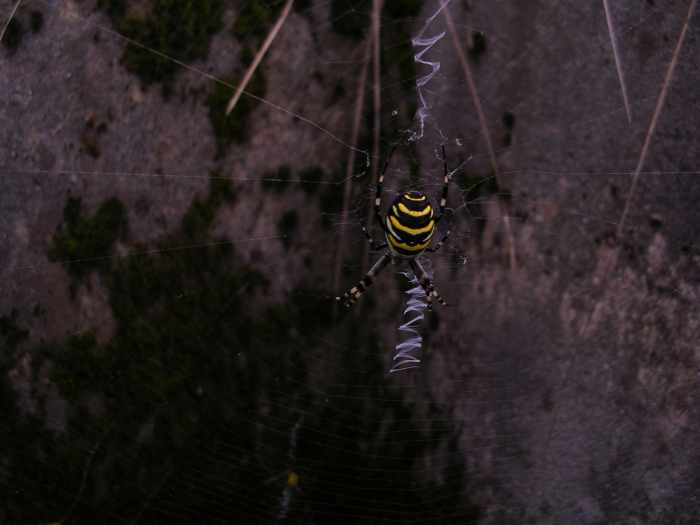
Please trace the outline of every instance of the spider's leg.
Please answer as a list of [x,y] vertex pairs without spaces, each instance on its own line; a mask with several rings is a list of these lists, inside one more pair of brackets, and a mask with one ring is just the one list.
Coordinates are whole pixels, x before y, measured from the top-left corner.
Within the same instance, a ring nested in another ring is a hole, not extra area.
[[451,234],[452,222],[450,222],[448,226],[447,232],[445,234],[438,244],[433,248],[428,248],[424,251],[429,252],[437,252],[444,242],[446,242],[450,235]]
[[374,281],[383,268],[385,268],[391,260],[391,256],[390,252],[388,252],[380,258],[360,282],[348,292],[341,296],[334,298],[339,301],[341,300],[348,299],[348,301],[344,304],[348,307],[355,303],[368,287],[372,285]]
[[415,274],[421,287],[423,288],[426,293],[428,308],[428,312],[432,311],[432,298],[435,297],[437,301],[446,306],[451,306],[443,300],[435,290],[430,280],[427,276],[424,269],[416,259],[412,259],[408,261],[411,268]]
[[387,228],[385,222],[381,216],[380,211],[381,196],[384,177],[396,147],[393,147],[391,151],[378,180],[376,193],[374,210],[375,212],[375,217],[378,223],[385,232],[387,232]]
[[[367,230],[365,226],[364,221],[360,215],[359,219],[362,230],[363,233],[368,240],[371,246],[371,250],[378,250],[386,247],[388,243],[377,244],[372,238],[370,234]],[[358,214],[359,216],[359,209]]]
[[439,212],[435,220],[436,225],[441,220],[443,215],[446,203],[447,195],[448,195],[449,177],[448,178],[449,173],[447,165],[445,150],[444,145],[442,147],[443,158],[444,172],[444,182],[441,201],[440,200]]

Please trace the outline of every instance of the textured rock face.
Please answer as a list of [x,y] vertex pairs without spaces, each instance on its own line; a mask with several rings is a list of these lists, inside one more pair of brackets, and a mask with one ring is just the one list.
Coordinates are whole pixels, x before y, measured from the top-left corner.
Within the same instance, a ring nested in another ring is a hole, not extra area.
[[[294,319],[285,341],[302,341],[310,377],[305,388],[326,400],[304,417],[300,441],[318,409],[320,429],[347,412],[379,421],[375,435],[384,435],[400,412],[386,414],[361,375],[340,398],[361,391],[359,408],[327,409],[327,392],[347,383],[339,370],[354,363],[337,350],[377,352],[374,339],[380,341],[383,371],[367,375],[398,389],[426,443],[406,472],[443,481],[453,457],[466,467],[460,482],[481,523],[696,523],[699,519],[700,453],[697,445],[700,360],[700,306],[698,92],[700,12],[692,20],[621,233],[616,235],[645,139],[687,12],[687,2],[612,8],[621,61],[630,98],[632,123],[627,120],[602,4],[474,0],[469,11],[450,5],[462,43],[475,39],[464,27],[477,28],[485,38],[468,57],[492,141],[502,188],[493,188],[493,169],[462,67],[448,34],[438,45],[442,74],[429,85],[435,95],[432,116],[448,143],[448,161],[456,173],[447,205],[456,211],[453,239],[432,259],[439,290],[454,308],[439,310],[427,328],[419,376],[386,377],[402,302],[390,267],[358,306],[363,324],[345,317],[338,332]],[[68,197],[81,197],[85,217],[93,217],[104,200],[116,196],[125,206],[129,227],[104,257],[124,262],[122,276],[137,254],[179,233],[187,213],[210,228],[205,242],[193,234],[177,246],[193,254],[197,244],[232,240],[237,264],[263,269],[269,281],[266,295],[249,296],[248,312],[281,302],[294,310],[286,294],[301,287],[332,288],[339,231],[355,226],[355,216],[324,215],[327,183],[343,180],[362,48],[329,30],[329,6],[292,17],[265,59],[266,93],[250,119],[248,142],[220,147],[207,115],[213,77],[229,77],[243,69],[237,58],[241,45],[228,32],[234,12],[223,14],[225,29],[213,36],[209,56],[177,72],[168,101],[157,84],[146,86],[120,64],[124,43],[110,34],[110,19],[92,4],[67,2],[54,10],[45,7],[43,27],[3,54],[0,64],[0,157],[0,267],[0,313],[8,319],[3,356],[18,348],[22,356],[3,372],[17,394],[18,411],[41,419],[41,432],[65,436],[78,411],[51,380],[52,364],[37,358],[44,346],[70,347],[66,341],[89,330],[98,349],[106,348],[124,326],[109,300],[115,283],[97,269],[79,282],[49,257]],[[416,152],[428,171],[426,191],[440,187],[438,133],[431,127]],[[358,229],[347,232],[342,287],[362,277],[362,238]],[[211,205],[210,175],[218,169],[231,180],[237,198]],[[96,421],[111,409],[103,391],[81,397],[81,407]],[[135,443],[151,442],[160,434],[156,415],[134,423]],[[402,117],[414,91],[381,101],[388,120],[395,105]],[[156,494],[165,479],[174,484],[178,473],[167,461],[147,489]],[[274,391],[274,377],[241,379],[242,389]],[[82,454],[114,428],[106,424],[73,447]],[[388,191],[412,168],[399,151]],[[261,401],[260,416],[286,419]],[[220,285],[204,268],[197,282]],[[109,471],[111,462],[98,460],[96,477]],[[356,447],[371,456],[374,436]],[[421,16],[430,17],[437,5],[426,1]],[[232,303],[246,292],[247,283],[230,295]],[[257,427],[278,430],[274,423],[256,421]],[[439,421],[450,431],[436,432],[432,422]],[[510,264],[509,237],[513,238],[514,266]],[[18,11],[27,26],[30,12]],[[303,173],[321,174],[308,182]]]
[[[616,6],[613,11],[625,80],[630,95],[632,124],[626,117],[602,5],[570,4],[554,18],[554,3],[474,4],[469,25],[484,31],[489,49],[473,70],[509,200],[500,206],[496,199],[481,207],[489,216],[483,236],[466,253],[472,285],[461,289],[459,306],[470,309],[470,317],[449,317],[454,336],[440,340],[446,363],[469,361],[463,375],[472,385],[462,390],[436,391],[437,399],[455,402],[455,418],[464,417],[463,448],[477,451],[488,445],[475,475],[487,474],[486,493],[502,503],[491,507],[492,519],[511,517],[529,523],[692,523],[698,519],[698,500],[688,496],[698,484],[698,448],[693,437],[698,432],[698,295],[699,291],[697,146],[699,101],[692,80],[697,67],[698,12],[692,18],[643,167],[621,235],[615,236],[649,126],[687,14],[687,1],[660,11],[645,5],[642,14]],[[434,114],[448,136],[461,135],[475,153],[464,169],[488,174],[491,168],[473,103],[454,85],[440,94],[458,105],[445,112],[437,105]],[[503,209],[516,219],[512,223],[518,265],[508,270]],[[442,62],[447,77],[460,78],[465,74],[453,55]],[[440,366],[433,379],[450,372],[461,381],[458,369]],[[449,118],[460,112],[471,119]]]

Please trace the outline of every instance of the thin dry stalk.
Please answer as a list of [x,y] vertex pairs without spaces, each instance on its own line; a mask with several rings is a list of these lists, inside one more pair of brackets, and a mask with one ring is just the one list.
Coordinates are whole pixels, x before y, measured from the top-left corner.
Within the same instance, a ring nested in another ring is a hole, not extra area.
[[[600,276],[601,282],[593,296],[593,305],[578,335],[571,360],[567,367],[560,391],[566,391],[573,372],[574,365],[583,343],[586,339],[593,313],[603,296],[609,282],[609,278],[618,262],[620,250],[618,245],[606,251],[602,256],[597,272]],[[627,215],[631,198],[653,134],[673,72],[677,63],[679,52],[687,30],[688,24],[694,10],[697,0],[692,1],[668,71],[665,80],[661,95],[656,108],[637,167],[630,192],[621,218],[618,226],[617,237],[619,237]],[[551,421],[545,444],[545,449],[547,448],[554,432],[554,427],[558,419],[559,405],[555,404]]]
[[380,132],[381,120],[380,116],[381,92],[380,61],[380,16],[382,5],[382,0],[374,0],[373,5],[372,20],[374,47],[373,75],[374,85],[374,146],[373,151],[374,161],[372,165],[372,184],[376,183],[379,166]]
[[226,112],[226,116],[230,116],[229,115],[244,92],[246,87],[274,39],[284,23],[292,7],[293,0],[288,0],[280,17],[272,29],[245,75],[240,85],[236,88],[237,90],[227,106]]
[[628,120],[630,124],[632,123],[631,108],[629,102],[626,85],[624,81],[623,73],[617,45],[617,39],[613,27],[613,23],[609,5],[609,0],[603,0],[606,17],[614,56],[624,102]]
[[[472,26],[471,12],[471,8],[472,0],[464,0],[462,4],[466,13],[466,27],[471,28]],[[469,31],[467,35],[467,43],[469,49],[473,48],[475,44],[474,39],[474,32]]]
[[10,15],[3,28],[2,33],[0,33],[0,40],[1,42],[8,27],[10,22],[14,16],[21,2],[21,0],[17,0],[17,1]]
[[[381,104],[380,49],[380,15],[383,4],[383,0],[374,0],[372,12],[372,36],[374,44],[373,70],[374,90],[374,136],[373,159],[371,170],[371,185],[376,186],[380,160],[379,158],[381,126],[381,118],[380,114]],[[370,247],[364,251],[363,264],[363,272],[368,270]],[[368,231],[371,231],[374,221],[373,214],[370,214],[367,220]]]
[[70,515],[81,498],[86,485],[86,481],[90,465],[95,453],[117,420],[115,419],[107,428],[93,448],[91,450],[86,461],[83,472],[81,484],[78,492],[73,502],[62,518],[58,523],[58,525],[62,525]]
[[[368,38],[365,45],[365,55],[360,75],[357,94],[355,104],[355,110],[350,141],[349,143],[351,147],[349,151],[345,177],[342,212],[344,217],[349,210],[352,185],[352,181],[355,165],[356,148],[361,120],[364,96],[367,79],[372,47],[372,39]],[[338,290],[341,269],[343,257],[345,234],[345,230],[341,229],[336,250],[334,280],[334,290]],[[337,309],[337,301],[334,301],[334,309]]]
[[642,169],[659,116],[664,103],[681,48],[688,29],[689,22],[692,16],[697,0],[692,0],[690,4],[686,19],[684,24],[671,61],[662,89],[646,138],[634,175],[631,187],[617,230],[616,235],[619,237],[623,228],[629,209],[631,199],[634,193],[641,169]]
[[[482,110],[477,91],[466,56],[460,44],[453,21],[448,9],[446,7],[443,11],[455,48],[466,76],[477,112],[482,130],[483,135],[486,141],[493,172],[500,194],[502,191],[502,186],[497,163],[488,130],[488,127]],[[510,265],[511,269],[514,269],[516,260],[515,253],[515,244],[508,213],[505,205],[501,203],[502,212],[508,245]],[[444,6],[444,0],[439,0],[441,5]]]

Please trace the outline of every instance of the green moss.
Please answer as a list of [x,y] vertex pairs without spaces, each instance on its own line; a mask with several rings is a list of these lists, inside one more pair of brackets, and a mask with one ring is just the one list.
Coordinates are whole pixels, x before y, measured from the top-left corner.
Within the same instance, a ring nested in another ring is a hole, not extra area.
[[214,84],[213,90],[206,102],[209,107],[209,117],[219,142],[219,147],[223,149],[232,139],[242,144],[248,136],[248,131],[250,114],[259,102],[255,97],[262,97],[265,91],[263,74],[258,69],[245,89],[246,93],[242,95],[230,114],[226,117],[226,110],[229,103],[236,91],[235,86],[239,85],[239,79],[235,77],[224,78]]
[[313,2],[312,0],[295,0],[293,7],[295,12],[303,13],[311,9]]
[[439,525],[462,525],[478,523],[482,513],[480,507],[462,501],[458,490],[454,488],[449,481],[442,484],[433,484],[417,485],[415,493],[417,506],[415,519],[417,523],[429,523]]
[[304,286],[297,286],[290,295],[289,307],[292,311],[295,324],[301,328],[305,334],[315,334],[320,328],[329,328],[333,326],[332,308],[329,308],[329,300],[324,294],[325,291]]
[[513,114],[509,112],[508,112],[503,115],[502,120],[503,123],[508,130],[512,130],[515,124],[515,118]]
[[247,45],[242,45],[239,54],[242,63],[246,68],[250,66],[254,60],[256,55],[255,51],[251,47]]
[[467,172],[463,170],[457,173],[456,180],[459,189],[466,192],[469,199],[497,194],[498,192],[498,187],[495,176],[491,173],[489,176],[471,175]]
[[210,175],[210,192],[209,201],[213,204],[220,205],[223,201],[231,204],[236,202],[237,198],[236,194],[232,188],[232,183],[231,179],[225,176],[221,170],[213,170]]
[[291,178],[291,170],[289,166],[284,165],[279,167],[276,173],[274,172],[267,172],[263,175],[262,184],[264,190],[273,190],[278,193],[282,193],[288,185]]
[[282,236],[282,242],[285,249],[289,249],[292,241],[292,233],[298,228],[299,222],[299,216],[296,210],[291,210],[282,215],[277,224],[278,235]]
[[24,31],[21,23],[15,16],[8,21],[2,40],[2,43],[6,46],[8,50],[13,51],[17,48],[21,40]]
[[321,195],[322,224],[323,227],[328,227],[332,224],[330,219],[331,215],[341,213],[343,209],[344,189],[345,184],[343,180],[344,174],[341,170],[334,175],[332,184],[324,185]]
[[[416,518],[418,522],[427,522],[445,525],[478,523],[482,513],[479,507],[470,503],[468,499],[464,494],[465,471],[464,462],[455,459],[460,457],[457,444],[458,438],[454,435],[449,441],[448,451],[450,456],[449,464],[444,471],[444,482],[440,484],[432,483],[422,483],[417,488],[418,510]],[[445,428],[446,433],[452,430]]]
[[120,201],[114,198],[108,199],[102,204],[95,215],[90,219],[83,219],[82,214],[81,198],[69,198],[63,213],[66,231],[59,231],[54,238],[54,245],[49,252],[49,258],[54,261],[67,263],[68,272],[74,277],[84,277],[102,265],[106,264],[104,258],[110,254],[113,244],[126,229],[126,217],[125,210]]
[[65,349],[53,355],[54,367],[51,379],[57,383],[62,394],[69,399],[76,400],[87,390],[94,390],[111,377],[116,363],[114,357],[107,353],[104,348],[97,348],[97,340],[94,334],[89,331],[85,331],[79,335],[72,337]]
[[104,10],[109,17],[113,19],[118,19],[125,16],[128,3],[128,0],[98,0],[98,7]]
[[301,186],[308,195],[312,195],[319,189],[320,183],[323,180],[324,174],[323,170],[318,166],[307,169],[299,174],[301,182]]
[[[415,66],[415,51],[411,39],[411,28],[409,24],[411,19],[419,15],[423,4],[423,0],[388,0],[385,4],[382,16],[389,17],[397,22],[393,24],[386,24],[386,40],[391,43],[383,57],[387,62],[386,67],[395,71],[396,76],[403,82],[404,88],[409,89],[415,86],[416,71]],[[409,120],[414,116],[410,115]]]
[[366,34],[371,12],[371,1],[367,0],[332,0],[331,5],[331,13],[330,17],[333,29],[341,34],[358,39],[363,38]]
[[341,80],[335,85],[331,99],[330,105],[332,105],[343,99],[346,95],[346,89]]
[[[424,456],[435,453],[434,445],[456,432],[442,424],[445,416],[432,412],[427,419],[401,400],[385,378],[384,349],[366,321],[350,315],[334,330],[345,330],[355,338],[352,352],[318,337],[334,326],[332,301],[324,296],[324,290],[295,282],[288,297],[266,309],[250,303],[267,289],[268,277],[213,241],[208,227],[196,227],[202,242],[193,243],[184,227],[154,246],[134,246],[132,255],[99,267],[117,325],[111,341],[101,345],[94,334],[86,330],[54,348],[33,353],[52,361],[52,379],[69,402],[67,432],[47,433],[42,420],[21,413],[6,374],[11,365],[5,352],[0,353],[0,463],[0,504],[9,523],[49,523],[70,508],[81,486],[87,457],[91,461],[82,495],[69,520],[80,524],[135,520],[134,502],[149,498],[138,522],[163,524],[176,514],[181,521],[200,522],[203,515],[217,522],[232,522],[243,513],[251,523],[267,523],[279,507],[280,485],[268,480],[289,467],[290,429],[305,415],[298,432],[294,468],[299,473],[302,490],[295,494],[288,516],[289,522],[324,523],[338,516],[351,523],[476,523],[480,512],[465,497],[467,479],[453,438],[442,483],[426,483],[414,477]],[[192,202],[191,212],[207,204],[215,215],[217,206],[235,196],[221,173],[213,172],[208,199]],[[80,234],[86,223],[77,200],[69,200],[64,215],[66,234]],[[0,322],[3,334],[21,341],[23,332],[12,314]],[[299,217],[293,209],[283,217],[282,226],[289,234],[298,227]],[[94,398],[103,407],[98,417],[86,409]],[[425,440],[426,421],[436,421],[433,438]]]
[[137,6],[136,1],[120,0],[98,0],[98,6],[105,10],[120,33],[136,43],[128,43],[122,58],[122,62],[128,70],[137,74],[145,85],[157,82],[163,82],[164,94],[168,95],[172,88],[175,73],[180,65],[174,61],[187,62],[206,57],[209,49],[209,37],[220,28],[224,0],[155,0],[147,13],[133,14],[139,9],[144,9],[144,4]]
[[407,18],[416,17],[420,14],[424,0],[386,0],[384,7],[384,14],[396,20],[402,20]]
[[486,52],[486,39],[483,33],[475,31],[473,34],[473,47],[469,51],[469,53],[477,65],[480,57],[482,55]]
[[214,218],[214,207],[208,202],[194,201],[184,216],[182,222],[182,229],[187,236],[191,237],[208,229]]
[[243,2],[243,6],[237,14],[236,18],[232,27],[233,34],[239,41],[243,41],[252,36],[263,38],[267,35],[272,25],[278,17],[278,13],[284,3],[280,2],[266,3],[260,0],[248,0]]
[[[385,3],[382,13],[382,71],[393,79],[399,78],[402,84],[390,83],[382,91],[382,98],[387,101],[405,97],[415,85],[416,74],[415,65],[415,50],[411,41],[411,21],[420,14],[423,4],[422,0],[389,0]],[[331,5],[331,18],[333,28],[344,35],[357,38],[364,38],[368,34],[372,3],[368,0],[332,0]],[[395,143],[401,139],[400,129],[405,129],[416,113],[417,105],[413,101],[409,104],[408,115],[402,115],[398,118],[390,112],[396,107],[395,103],[382,105],[382,114],[380,120],[384,123],[380,132],[380,141],[387,143]],[[364,114],[364,120],[368,129],[372,129],[374,117],[371,109]],[[419,167],[412,164],[412,182],[415,187],[418,180]],[[373,140],[366,146],[358,145],[358,149],[371,151]],[[360,159],[360,165],[364,164],[364,159]]]
[[30,26],[33,33],[37,33],[42,29],[44,21],[43,12],[36,10],[30,10]]
[[397,76],[408,89],[415,85],[416,74],[415,65],[415,50],[412,44],[410,34],[407,29],[403,29],[397,33],[396,40],[396,44],[391,50],[391,59],[395,65]]
[[29,334],[29,330],[20,328],[17,324],[18,313],[16,309],[13,309],[9,316],[2,316],[0,319],[0,333],[5,340],[5,344],[10,353],[13,353],[19,343],[27,339]]
[[476,224],[477,235],[480,236],[484,231],[486,224],[486,220],[484,212],[482,208],[482,200],[487,197],[498,194],[498,186],[495,178],[492,174],[486,177],[477,175],[471,175],[463,170],[456,174],[456,182],[459,188],[465,193],[466,207]]
[[203,202],[197,199],[193,201],[189,209],[185,214],[182,221],[182,230],[186,236],[191,237],[205,232],[212,224],[215,217],[216,210],[223,202],[234,203],[236,200],[236,195],[232,188],[232,184],[231,179],[225,176],[221,170],[213,170],[210,175],[210,187],[209,196],[207,200]]

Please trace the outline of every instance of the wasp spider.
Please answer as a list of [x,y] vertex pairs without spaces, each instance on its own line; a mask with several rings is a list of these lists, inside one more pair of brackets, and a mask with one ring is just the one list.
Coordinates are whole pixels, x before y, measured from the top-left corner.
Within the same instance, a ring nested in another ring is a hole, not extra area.
[[375,218],[385,233],[387,241],[381,244],[375,243],[360,217],[361,228],[369,242],[372,250],[378,250],[388,246],[389,250],[377,261],[364,278],[354,287],[342,296],[337,296],[336,300],[345,300],[345,305],[349,307],[356,302],[368,287],[372,285],[379,273],[390,263],[405,259],[416,276],[421,287],[426,291],[428,310],[432,312],[432,301],[433,297],[443,305],[448,306],[435,290],[425,271],[417,259],[424,251],[431,252],[437,251],[450,235],[452,223],[448,226],[447,231],[439,243],[433,248],[429,247],[436,225],[443,217],[448,191],[449,179],[445,151],[443,145],[444,184],[438,213],[436,217],[434,211],[425,194],[417,191],[409,191],[400,195],[392,204],[385,219],[380,215],[381,194],[384,177],[394,151],[390,153],[378,181],[374,209]]

